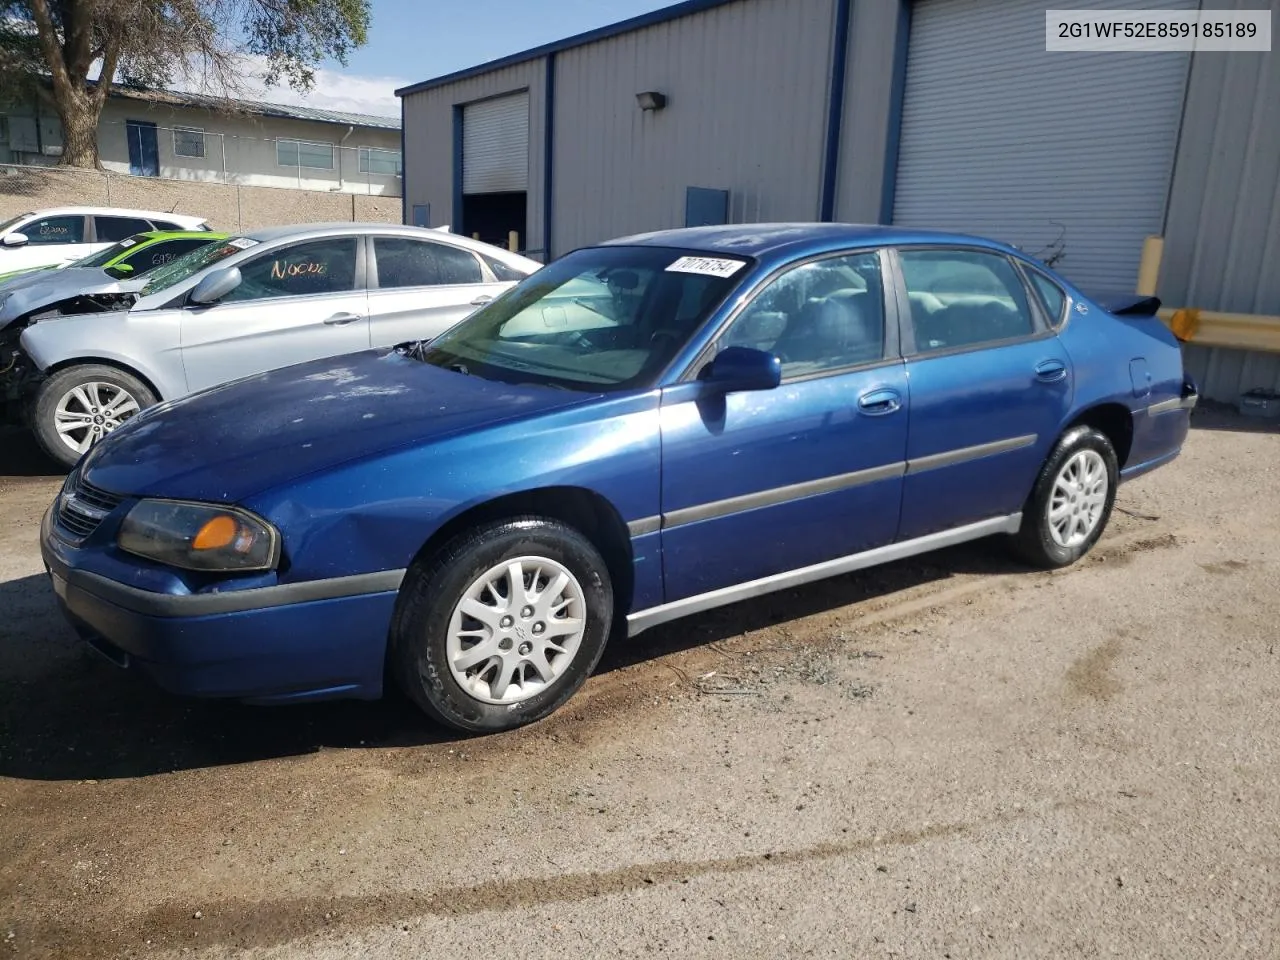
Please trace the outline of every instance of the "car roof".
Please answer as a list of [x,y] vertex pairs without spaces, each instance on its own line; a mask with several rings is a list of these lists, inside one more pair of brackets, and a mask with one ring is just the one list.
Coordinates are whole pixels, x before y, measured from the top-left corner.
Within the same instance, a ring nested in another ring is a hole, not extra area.
[[242,236],[265,243],[283,239],[337,233],[395,233],[413,236],[431,235],[442,236],[460,242],[465,238],[439,230],[393,223],[379,222],[338,221],[271,226],[245,231]]
[[980,246],[1013,253],[1013,248],[989,239],[955,233],[890,226],[843,223],[798,223],[736,224],[682,228],[639,234],[608,241],[608,245],[636,245],[680,248],[764,258],[784,254],[801,255],[846,247],[933,244]]
[[207,222],[206,218],[191,215],[141,209],[85,206],[69,206],[42,209],[23,214],[43,217],[63,215],[92,215],[130,217],[149,219],[159,219],[180,224],[187,223],[194,225]]
[[177,231],[154,230],[150,231],[144,231],[134,235],[136,237],[143,237],[149,242],[162,240],[181,239],[206,239],[212,242],[227,239],[230,235],[224,232],[216,231],[181,230]]

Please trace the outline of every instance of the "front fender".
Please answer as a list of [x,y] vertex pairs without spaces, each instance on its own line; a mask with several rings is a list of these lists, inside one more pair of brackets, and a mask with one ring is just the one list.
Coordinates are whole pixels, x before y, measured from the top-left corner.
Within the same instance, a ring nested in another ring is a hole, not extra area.
[[140,320],[129,313],[121,315],[93,314],[58,318],[34,323],[24,330],[20,339],[21,348],[38,370],[44,373],[76,363],[108,363],[134,372],[149,382],[156,390],[161,401],[186,394],[186,379],[181,359],[179,330],[177,318],[150,317]]

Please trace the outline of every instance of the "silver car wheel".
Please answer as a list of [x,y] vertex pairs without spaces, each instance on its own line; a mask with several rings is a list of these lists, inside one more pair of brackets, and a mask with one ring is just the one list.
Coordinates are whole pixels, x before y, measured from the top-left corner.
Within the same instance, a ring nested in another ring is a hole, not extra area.
[[74,387],[59,399],[54,412],[54,426],[59,437],[72,451],[81,454],[140,410],[140,406],[136,398],[123,388],[115,384],[98,381],[91,381]]
[[1064,548],[1074,548],[1085,542],[1098,526],[1106,506],[1109,480],[1107,468],[1102,456],[1094,450],[1084,449],[1068,459],[1055,479],[1048,512],[1049,531],[1055,543]]
[[512,704],[526,700],[546,689],[562,676],[578,652],[585,633],[586,600],[580,583],[565,566],[549,558],[524,556],[496,565],[477,578],[467,589],[453,611],[449,624],[446,652],[452,676],[467,694],[485,703]]

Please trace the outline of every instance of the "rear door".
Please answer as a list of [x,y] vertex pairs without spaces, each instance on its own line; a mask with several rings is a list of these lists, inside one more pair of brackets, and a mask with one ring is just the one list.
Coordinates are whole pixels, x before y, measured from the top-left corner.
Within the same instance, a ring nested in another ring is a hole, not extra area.
[[906,321],[902,330],[911,408],[900,538],[904,540],[1019,512],[1071,406],[1072,370],[1069,357],[1010,260],[998,252],[977,249],[936,247],[898,249],[899,298]]
[[445,243],[402,236],[373,236],[371,240],[372,253],[370,270],[369,299],[371,341],[374,346],[388,346],[411,340],[434,338],[507,288],[512,284],[496,282],[474,253]]
[[188,306],[182,314],[182,358],[191,392],[251,374],[306,361],[358,351],[369,347],[368,311],[360,236],[338,236],[287,244],[265,252],[240,264],[242,284],[213,306]]

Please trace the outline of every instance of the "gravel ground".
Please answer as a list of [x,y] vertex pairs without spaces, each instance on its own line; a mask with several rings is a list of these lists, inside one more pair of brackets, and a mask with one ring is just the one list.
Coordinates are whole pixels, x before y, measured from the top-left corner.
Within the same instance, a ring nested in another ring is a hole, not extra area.
[[512,734],[460,741],[422,721],[401,701],[269,709],[173,700],[82,650],[56,614],[35,543],[39,517],[60,481],[20,434],[0,434],[0,956],[3,957],[455,958],[677,955],[683,957],[1280,957],[1280,588],[1280,433],[1221,412],[1199,411],[1182,459],[1124,488],[1109,532],[1090,558],[1065,572],[1028,573],[982,543],[777,595],[655,630],[612,651],[582,694],[549,721]]

